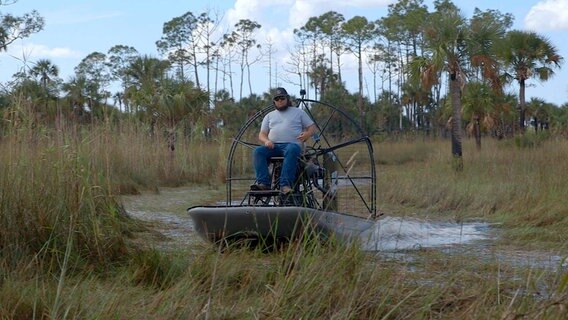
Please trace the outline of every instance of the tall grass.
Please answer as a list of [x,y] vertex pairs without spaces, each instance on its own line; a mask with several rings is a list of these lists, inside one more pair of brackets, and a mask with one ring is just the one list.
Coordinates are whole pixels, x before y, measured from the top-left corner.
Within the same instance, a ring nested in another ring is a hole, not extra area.
[[211,142],[200,140],[195,141],[180,134],[173,151],[167,148],[165,137],[158,133],[150,134],[148,128],[124,125],[117,129],[99,128],[85,132],[81,134],[82,140],[78,144],[82,152],[89,155],[106,178],[111,182],[110,186],[119,188],[120,193],[125,193],[139,189],[154,189],[158,186],[178,186],[189,182],[213,185],[219,185],[224,181],[226,150],[226,142],[224,138]]
[[[270,253],[254,250],[237,249],[221,251],[206,244],[198,244],[186,251],[163,252],[152,248],[153,238],[144,238],[144,227],[126,215],[117,195],[191,183],[222,186],[227,145],[224,139],[208,143],[179,137],[174,154],[170,153],[160,135],[150,135],[144,128],[124,126],[116,128],[105,125],[88,129],[68,128],[58,132],[36,127],[33,132],[14,132],[0,139],[0,319],[21,319],[113,318],[120,319],[424,319],[565,319],[568,311],[568,274],[560,267],[555,271],[510,266],[495,258],[477,258],[466,253],[449,255],[438,251],[420,250],[407,262],[360,251],[356,246],[344,245],[323,246],[319,242],[303,241]],[[503,223],[508,238],[527,246],[535,240],[550,244],[551,248],[565,250],[566,204],[567,184],[564,180],[568,142],[550,140],[528,148],[521,148],[510,142],[486,141],[479,152],[466,140],[464,150],[465,169],[461,174],[451,171],[449,141],[402,141],[395,143],[383,142],[375,146],[377,163],[379,207],[391,214],[416,214],[438,219],[456,219],[483,218]]]
[[[0,207],[2,211],[0,229],[0,247],[3,251],[16,252],[23,250],[45,254],[56,253],[56,258],[64,252],[68,241],[74,241],[79,251],[95,260],[118,256],[123,251],[121,218],[125,216],[115,198],[118,194],[136,193],[142,190],[156,190],[158,186],[175,186],[192,182],[220,185],[219,180],[224,172],[224,155],[218,151],[225,144],[190,143],[186,140],[179,141],[177,150],[171,154],[161,139],[135,127],[121,128],[115,131],[103,126],[85,130],[72,129],[67,132],[49,131],[43,127],[22,139],[22,135],[11,135],[3,138],[0,144]],[[69,231],[75,235],[69,239]]]
[[61,263],[67,247],[73,247],[73,258],[89,261],[108,261],[120,256],[124,250],[121,222],[121,208],[104,186],[105,181],[93,168],[88,156],[79,152],[78,148],[68,144],[56,145],[42,139],[31,143],[6,140],[2,144],[0,155],[0,247],[3,257],[10,256],[15,258],[11,263],[17,263],[20,257],[32,257],[55,268]]
[[376,147],[378,155],[378,192],[379,206],[398,206],[402,205],[412,207],[415,213],[431,216],[444,216],[460,220],[470,218],[483,218],[502,223],[508,228],[507,236],[519,240],[565,243],[567,239],[564,231],[568,226],[568,182],[565,175],[568,170],[568,141],[551,139],[534,148],[520,148],[511,141],[499,141],[486,139],[481,150],[477,151],[472,141],[466,141],[464,149],[464,172],[457,173],[451,170],[449,143],[445,141],[430,141],[403,143],[382,143]]
[[[65,286],[62,292],[61,306],[58,318],[109,318],[132,319],[148,318],[173,319],[429,319],[562,319],[566,316],[567,292],[562,287],[562,277],[538,270],[513,270],[495,260],[486,261],[465,255],[450,256],[424,251],[412,262],[391,261],[365,253],[354,247],[336,246],[326,247],[311,243],[298,243],[281,251],[270,253],[238,249],[221,252],[207,248],[193,252],[180,252],[168,256],[158,252],[148,253],[139,261],[126,268],[116,269],[114,275],[103,277],[86,276],[73,278],[72,284]],[[0,291],[5,307],[3,315],[21,312],[30,315],[42,308],[48,312],[52,309],[50,302],[56,290],[49,280],[38,281],[9,278]]]
[[[175,154],[167,152],[165,145],[157,136],[148,135],[146,131],[136,127],[110,128],[106,125],[89,129],[74,127],[63,130],[51,130],[44,127],[20,129],[0,139],[0,279],[25,279],[52,275],[56,281],[50,285],[49,301],[32,302],[28,303],[17,298],[10,314],[45,315],[56,318],[67,312],[61,308],[68,277],[92,273],[105,273],[117,266],[129,264],[144,265],[144,259],[138,259],[141,250],[128,244],[130,237],[142,227],[127,216],[117,199],[118,194],[135,193],[144,189],[157,190],[158,186],[197,182],[219,185],[216,174],[224,164],[219,153],[219,144],[213,149],[204,143],[191,143],[192,149],[186,145],[186,140],[180,141]],[[2,304],[0,312],[3,317],[5,310]],[[42,310],[45,305],[50,311]],[[37,280],[43,285],[43,280]]]

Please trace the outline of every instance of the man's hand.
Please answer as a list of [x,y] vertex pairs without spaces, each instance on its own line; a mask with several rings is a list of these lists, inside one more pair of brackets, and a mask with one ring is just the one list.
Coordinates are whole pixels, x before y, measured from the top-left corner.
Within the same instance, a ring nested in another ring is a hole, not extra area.
[[260,131],[259,134],[258,139],[259,137],[260,142],[264,144],[264,146],[270,149],[271,149],[274,147],[274,143],[268,138],[268,132],[262,131]]
[[274,147],[274,143],[272,141],[268,140],[263,144],[270,149],[272,149]]
[[303,142],[304,142],[310,138],[310,136],[308,132],[302,131],[304,132],[301,132],[299,136],[296,138],[298,139]]

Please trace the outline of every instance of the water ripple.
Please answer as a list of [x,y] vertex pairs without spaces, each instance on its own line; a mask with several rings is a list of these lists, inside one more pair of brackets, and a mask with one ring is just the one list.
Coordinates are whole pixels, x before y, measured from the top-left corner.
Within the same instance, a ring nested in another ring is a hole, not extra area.
[[463,223],[434,222],[410,218],[390,217],[386,216],[379,220],[373,229],[368,231],[361,235],[364,245],[364,250],[375,251],[407,250],[434,247],[439,247],[452,245],[469,243],[479,240],[486,240],[491,238],[489,224],[481,222]]

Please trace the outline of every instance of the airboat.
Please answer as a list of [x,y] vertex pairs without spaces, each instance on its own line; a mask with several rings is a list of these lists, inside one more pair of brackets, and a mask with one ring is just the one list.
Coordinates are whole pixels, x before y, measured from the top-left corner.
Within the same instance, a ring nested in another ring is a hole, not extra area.
[[195,206],[186,209],[194,222],[196,232],[206,240],[217,244],[231,242],[262,244],[284,243],[308,236],[316,236],[323,239],[356,240],[367,230],[374,226],[377,218],[376,197],[376,174],[371,140],[347,112],[328,103],[305,98],[305,91],[301,90],[301,98],[295,100],[293,106],[305,110],[314,121],[317,129],[312,138],[307,141],[298,166],[296,182],[291,193],[284,194],[279,191],[279,176],[283,158],[277,157],[268,160],[273,183],[270,190],[251,190],[250,186],[256,181],[252,163],[253,149],[259,145],[257,137],[263,117],[276,107],[271,105],[259,111],[249,118],[233,138],[228,155],[226,170],[226,200],[215,205]]

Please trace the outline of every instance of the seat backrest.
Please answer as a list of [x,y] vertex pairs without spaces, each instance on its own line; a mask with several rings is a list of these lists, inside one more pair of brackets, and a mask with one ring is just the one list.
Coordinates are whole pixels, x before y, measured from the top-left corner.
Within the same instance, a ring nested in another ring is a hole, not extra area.
[[[310,159],[306,159],[303,154],[298,162],[293,189],[297,190],[299,185],[303,183],[300,179],[303,173],[306,173],[308,179],[317,172],[313,172],[315,167],[318,174],[321,169],[318,163],[314,164]],[[271,167],[271,189],[278,190],[279,188],[279,183],[280,175],[284,157],[270,157],[269,160],[269,167]]]

